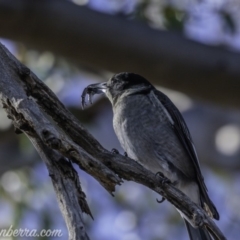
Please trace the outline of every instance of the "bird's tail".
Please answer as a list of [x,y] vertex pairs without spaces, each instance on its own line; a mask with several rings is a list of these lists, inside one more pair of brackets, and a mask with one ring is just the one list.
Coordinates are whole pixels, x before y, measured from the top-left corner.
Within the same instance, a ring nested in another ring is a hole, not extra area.
[[210,234],[206,228],[196,228],[192,227],[192,226],[188,221],[184,219],[187,229],[189,234],[190,240],[210,240],[214,239],[210,236]]

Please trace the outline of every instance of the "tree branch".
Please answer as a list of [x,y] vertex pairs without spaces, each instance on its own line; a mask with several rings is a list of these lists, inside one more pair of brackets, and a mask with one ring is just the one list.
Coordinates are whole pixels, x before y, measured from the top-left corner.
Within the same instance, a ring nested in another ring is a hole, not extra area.
[[82,212],[92,215],[85,199],[85,195],[82,191],[78,176],[71,164],[67,163],[61,154],[48,147],[48,145],[54,145],[58,143],[53,139],[49,138],[45,141],[43,141],[44,132],[49,131],[59,136],[49,121],[42,112],[34,101],[27,96],[25,92],[24,87],[20,79],[16,70],[16,63],[14,59],[4,47],[0,44],[0,100],[10,119],[12,119],[17,132],[19,133],[22,131],[27,135],[46,164],[48,168],[61,210],[69,231],[69,240],[77,240],[81,239],[85,240],[89,240],[84,227],[82,216]]
[[[115,185],[121,183],[120,177],[127,180],[131,180],[144,185],[156,192],[160,194],[186,215],[194,226],[199,227],[208,227],[215,237],[215,239],[226,239],[214,223],[207,215],[202,208],[191,202],[189,198],[170,184],[163,183],[162,178],[153,174],[135,161],[117,154],[113,154],[104,149],[78,122],[72,114],[68,111],[47,86],[42,83],[30,70],[17,61],[15,57],[9,53],[7,49],[0,45],[0,74],[3,76],[0,81],[0,85],[1,99],[5,108],[17,129],[24,131],[33,142],[40,154],[45,160],[45,156],[51,157],[52,161],[45,161],[49,168],[62,211],[70,231],[74,230],[74,223],[76,219],[67,217],[68,208],[78,211],[77,202],[78,196],[82,194],[79,183],[74,185],[74,190],[65,186],[72,186],[74,181],[62,185],[65,174],[62,172],[56,174],[51,172],[56,170],[56,164],[60,163],[57,159],[57,154],[64,156],[77,163],[80,167],[93,176],[111,193],[114,189]],[[44,111],[51,117],[66,134],[59,134],[58,130],[55,125],[51,124],[38,107],[32,97],[34,98]],[[81,206],[84,211],[91,214],[83,196]],[[82,232],[82,221],[77,225],[79,232],[72,232],[69,236],[75,236]],[[72,202],[68,205],[70,198],[76,199],[74,203]],[[45,150],[45,146],[48,146],[48,150]],[[63,194],[59,192],[66,190]],[[72,179],[76,179],[75,175]],[[81,218],[81,213],[78,217]]]
[[43,142],[35,137],[34,138],[30,137],[30,139],[44,161],[47,166],[49,172],[49,176],[51,177],[54,189],[56,193],[58,202],[59,205],[67,226],[69,235],[69,240],[79,240],[77,239],[89,240],[83,221],[83,212],[88,213],[92,218],[92,215],[85,198],[86,197],[83,191],[82,191],[78,175],[71,163],[64,158],[56,152],[50,149],[43,144]]
[[154,83],[184,92],[191,96],[225,105],[239,107],[239,103],[240,71],[239,65],[240,55],[220,47],[207,46],[187,39],[180,35],[171,32],[155,30],[141,23],[92,11],[86,8],[75,5],[69,1],[61,0],[17,0],[0,0],[0,35],[12,39],[22,42],[32,47],[43,50],[49,50],[70,59],[76,63],[80,63],[115,72],[126,71],[135,72],[143,75]]

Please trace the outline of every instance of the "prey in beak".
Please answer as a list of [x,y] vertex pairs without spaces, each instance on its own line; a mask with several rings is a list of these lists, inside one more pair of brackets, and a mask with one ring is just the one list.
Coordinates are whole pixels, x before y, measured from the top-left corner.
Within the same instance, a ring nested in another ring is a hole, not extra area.
[[102,83],[92,84],[86,87],[83,92],[81,96],[82,100],[82,102],[81,100],[83,110],[84,108],[87,104],[86,99],[85,99],[87,95],[87,100],[91,105],[92,103],[92,99],[95,94],[98,94],[105,93],[107,88],[107,82]]

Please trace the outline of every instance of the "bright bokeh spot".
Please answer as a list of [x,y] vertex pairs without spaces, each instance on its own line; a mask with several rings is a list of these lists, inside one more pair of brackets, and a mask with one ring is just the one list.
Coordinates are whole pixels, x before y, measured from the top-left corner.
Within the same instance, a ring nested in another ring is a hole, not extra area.
[[123,211],[119,213],[115,221],[115,226],[119,229],[123,231],[128,231],[133,230],[136,226],[136,220],[137,222],[136,216],[133,212],[129,211]]
[[215,139],[215,143],[218,150],[219,151],[223,154],[231,156],[232,155],[236,154],[240,147],[240,130],[238,126],[232,125],[226,125],[222,127],[217,131]]
[[22,181],[17,173],[13,171],[6,171],[2,176],[0,180],[0,182],[5,191],[9,193],[12,198],[16,201],[21,201],[25,193],[26,186],[24,182]]
[[19,177],[16,173],[12,171],[7,171],[9,172],[4,173],[2,177],[1,178],[1,183],[4,189],[8,192],[14,192],[20,190],[21,186],[21,181]]
[[179,110],[181,112],[183,112],[188,110],[193,107],[193,103],[190,97],[189,97],[183,93],[169,89],[161,87],[157,87],[157,89],[161,91],[167,95],[176,106]]
[[50,70],[53,66],[55,61],[55,58],[53,54],[49,52],[46,52],[42,53],[39,57],[37,62],[36,63],[38,68],[43,69],[46,71]]
[[56,94],[60,92],[64,87],[65,85],[65,81],[62,75],[60,74],[62,73],[55,73],[50,76],[45,80],[45,84]]

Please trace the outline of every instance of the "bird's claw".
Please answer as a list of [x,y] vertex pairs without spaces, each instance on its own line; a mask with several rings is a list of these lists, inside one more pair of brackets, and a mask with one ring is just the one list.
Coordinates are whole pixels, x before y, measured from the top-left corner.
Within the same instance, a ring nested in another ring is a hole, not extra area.
[[111,151],[111,153],[115,154],[119,154],[119,151],[117,149],[113,148]]
[[157,202],[160,203],[162,203],[166,200],[163,196],[161,200],[156,199]]
[[162,185],[169,184],[172,182],[166,177],[165,177],[163,173],[159,172],[158,172],[154,175],[157,177],[161,177],[160,181]]
[[[114,154],[120,154],[118,150],[114,148],[110,151]],[[124,152],[123,156],[124,154],[124,157],[128,157],[128,156],[127,152]]]

